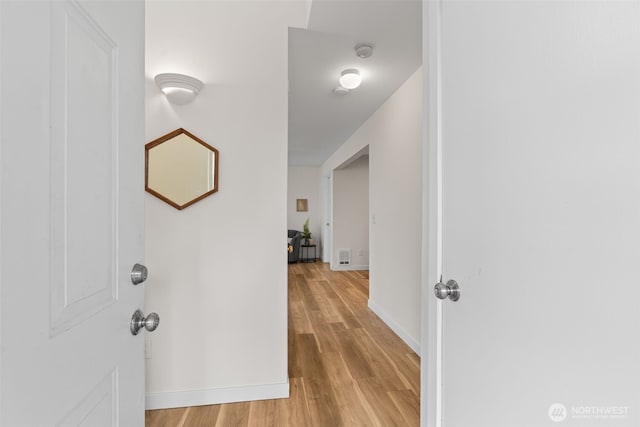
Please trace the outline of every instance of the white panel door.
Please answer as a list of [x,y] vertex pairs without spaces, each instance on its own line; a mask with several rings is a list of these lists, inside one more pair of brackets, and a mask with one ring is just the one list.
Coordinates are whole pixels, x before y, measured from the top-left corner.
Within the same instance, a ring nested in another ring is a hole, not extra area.
[[143,262],[144,24],[144,3],[136,1],[74,1],[4,2],[0,2],[1,177],[1,330],[1,425],[12,426],[140,426],[144,424],[144,337],[132,335],[128,326],[135,310],[143,307],[144,285],[134,286],[129,277],[133,264]]
[[[427,350],[424,360],[424,423],[449,427],[590,426],[640,426],[640,1],[496,1],[426,2],[429,70],[429,109],[431,270],[426,296]],[[433,286],[440,276],[458,281],[462,294],[458,302],[435,300]]]

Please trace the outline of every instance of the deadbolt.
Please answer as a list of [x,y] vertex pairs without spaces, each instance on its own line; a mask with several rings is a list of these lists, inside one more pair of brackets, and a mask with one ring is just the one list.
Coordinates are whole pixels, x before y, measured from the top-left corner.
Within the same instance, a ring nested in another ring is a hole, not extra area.
[[151,332],[155,330],[158,326],[160,321],[159,316],[155,313],[150,313],[146,318],[141,310],[136,310],[133,315],[131,320],[130,327],[131,332],[133,335],[137,335],[140,329],[144,327],[147,331]]
[[134,285],[140,284],[140,283],[144,282],[147,278],[148,272],[147,268],[143,265],[139,264],[136,263],[133,267],[131,273],[131,280]]
[[460,290],[458,285],[455,280],[450,280],[445,284],[440,282],[435,285],[434,290],[435,296],[439,299],[446,299],[447,297],[452,301],[457,301],[460,297]]

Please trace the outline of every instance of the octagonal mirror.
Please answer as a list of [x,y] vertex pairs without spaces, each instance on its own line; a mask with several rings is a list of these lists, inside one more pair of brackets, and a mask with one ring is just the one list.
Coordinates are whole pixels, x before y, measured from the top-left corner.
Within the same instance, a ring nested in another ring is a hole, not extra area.
[[219,155],[218,150],[182,128],[180,128],[145,145],[145,190],[177,209],[181,210],[218,191],[218,163]]

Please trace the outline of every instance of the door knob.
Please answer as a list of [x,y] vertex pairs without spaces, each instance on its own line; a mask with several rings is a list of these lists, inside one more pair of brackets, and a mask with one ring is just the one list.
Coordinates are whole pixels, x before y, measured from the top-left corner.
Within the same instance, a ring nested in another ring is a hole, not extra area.
[[136,263],[133,267],[131,273],[131,280],[134,285],[140,284],[140,283],[144,282],[147,278],[148,273],[148,269],[144,265],[138,264]]
[[447,297],[452,301],[457,301],[460,297],[460,290],[458,285],[455,280],[450,280],[445,284],[440,282],[435,285],[434,290],[435,296],[439,299],[446,299]]
[[133,315],[131,320],[130,327],[131,332],[133,335],[137,335],[140,329],[144,327],[147,331],[151,332],[155,330],[158,326],[160,321],[159,316],[155,313],[150,313],[146,318],[141,310],[136,310]]

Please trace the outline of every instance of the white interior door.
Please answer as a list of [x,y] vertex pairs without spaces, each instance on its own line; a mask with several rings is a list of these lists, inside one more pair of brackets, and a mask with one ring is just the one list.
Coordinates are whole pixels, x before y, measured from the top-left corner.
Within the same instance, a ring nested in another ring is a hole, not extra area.
[[129,325],[134,310],[143,307],[143,286],[133,286],[129,275],[134,264],[143,260],[144,27],[144,6],[143,2],[0,1],[1,177],[1,344],[1,401],[0,424],[8,426],[131,426],[144,424],[144,371],[143,337],[130,334]]
[[[426,333],[424,424],[434,426],[510,427],[555,425],[578,426],[640,426],[640,72],[640,1],[524,2],[446,1],[427,3],[430,115],[431,222],[430,283],[426,289]],[[462,297],[456,302],[435,299],[432,286],[440,277],[458,281]]]

